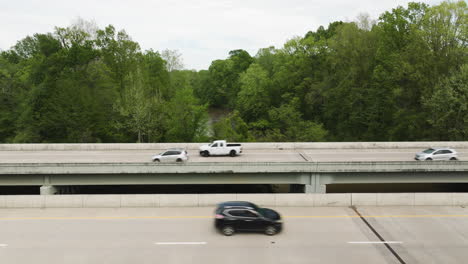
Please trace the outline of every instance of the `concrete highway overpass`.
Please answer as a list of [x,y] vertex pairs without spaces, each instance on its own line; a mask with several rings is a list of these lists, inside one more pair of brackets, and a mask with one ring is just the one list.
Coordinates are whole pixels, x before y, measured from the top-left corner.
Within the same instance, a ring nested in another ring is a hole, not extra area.
[[[382,183],[468,183],[468,142],[365,142],[363,143],[245,143],[243,155],[236,157],[200,157],[197,152],[197,147],[201,144],[187,143],[160,144],[0,144],[0,186],[18,186],[27,185],[42,186],[42,193],[49,194],[56,192],[53,186],[93,185],[180,184],[299,184],[305,186],[305,192],[325,193],[328,184]],[[421,162],[413,161],[414,153],[428,147],[447,146],[457,149],[460,161],[440,162]],[[149,162],[152,155],[170,147],[183,147],[188,149],[191,159],[185,164],[157,164]]]

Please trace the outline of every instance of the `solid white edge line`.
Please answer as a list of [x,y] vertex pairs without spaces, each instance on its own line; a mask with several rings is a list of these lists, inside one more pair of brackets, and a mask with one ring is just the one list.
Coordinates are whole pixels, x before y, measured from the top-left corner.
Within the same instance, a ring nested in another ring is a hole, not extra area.
[[4,247],[8,246],[8,244],[0,244],[0,247]]
[[352,241],[347,243],[351,244],[401,244],[404,242],[398,241]]
[[208,243],[205,242],[157,242],[154,244],[159,245],[203,245]]

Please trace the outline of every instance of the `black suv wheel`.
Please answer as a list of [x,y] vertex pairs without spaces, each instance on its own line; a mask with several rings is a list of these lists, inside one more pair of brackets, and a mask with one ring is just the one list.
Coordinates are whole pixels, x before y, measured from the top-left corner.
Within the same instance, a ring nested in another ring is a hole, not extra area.
[[276,227],[272,226],[267,226],[265,229],[265,234],[271,236],[276,234],[277,232],[277,231]]
[[221,231],[222,231],[222,233],[226,236],[232,236],[235,232],[234,228],[231,226],[224,226]]

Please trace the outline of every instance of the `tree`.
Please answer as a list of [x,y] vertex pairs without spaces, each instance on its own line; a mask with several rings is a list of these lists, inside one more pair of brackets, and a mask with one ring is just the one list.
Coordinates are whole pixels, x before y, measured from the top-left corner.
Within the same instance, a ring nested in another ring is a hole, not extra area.
[[233,61],[233,71],[239,74],[247,70],[249,67],[254,61],[254,60],[247,51],[243,50],[239,49],[241,50],[233,50],[229,52],[229,59]]
[[252,141],[253,139],[250,133],[247,123],[243,121],[241,117],[239,112],[235,110],[228,116],[215,123],[213,126],[213,138],[220,138],[225,139],[229,141],[241,142],[245,142]]
[[270,99],[268,93],[268,89],[270,82],[266,71],[258,64],[252,64],[246,72],[242,74],[240,78],[241,88],[238,96],[237,107],[243,119],[249,122],[258,120],[265,116],[270,106]]
[[166,62],[166,67],[168,72],[171,72],[177,70],[182,70],[184,66],[183,64],[182,55],[178,50],[169,50],[167,49],[162,51],[161,56]]
[[140,70],[138,70],[129,74],[129,85],[125,88],[121,103],[118,99],[116,104],[119,108],[119,112],[125,117],[127,129],[137,134],[137,142],[139,143],[143,142],[143,137],[149,129],[148,130],[149,118],[149,114],[151,110],[151,101],[147,98],[146,88]]
[[254,60],[247,51],[243,50],[234,50],[229,52],[229,60],[232,61],[232,65],[231,72],[232,70],[231,78],[232,84],[226,92],[228,100],[227,103],[230,108],[234,107],[236,103],[236,99],[238,94],[240,90],[240,84],[239,79],[241,74],[246,71],[249,67],[254,61]]
[[114,105],[118,110],[120,116],[113,125],[121,131],[129,131],[137,142],[157,142],[163,139],[167,131],[165,125],[165,109],[168,100],[172,98],[174,93],[170,86],[168,73],[165,67],[164,60],[155,52],[150,50],[138,57],[136,68],[129,72],[128,76],[125,80],[125,85],[123,97],[116,100]]
[[25,69],[30,69],[30,73],[25,77],[30,88],[26,92],[20,107],[21,112],[16,123],[18,131],[13,140],[17,142],[98,142],[109,139],[110,132],[106,126],[106,122],[112,109],[113,92],[111,79],[108,74],[108,68],[97,59],[98,55],[91,40],[89,40],[84,32],[75,32],[71,29],[57,29],[56,34],[39,35],[27,40],[28,45],[18,45],[24,51],[24,47],[31,47],[30,51],[21,53],[31,55],[23,56],[22,63],[26,64]]
[[355,23],[348,23],[343,25],[337,30],[337,34],[329,42],[330,54],[328,57],[328,62],[333,73],[329,78],[332,88],[326,91],[325,95],[324,110],[324,119],[325,127],[334,133],[334,135],[343,140],[363,140],[369,127],[375,122],[380,122],[377,116],[368,116],[366,111],[374,99],[371,95],[372,88],[370,78],[373,68],[373,64],[375,53],[375,35],[371,32],[365,30],[359,29]]
[[21,74],[19,65],[9,60],[8,58],[10,54],[5,53],[0,53],[0,142],[8,142],[11,138],[15,136],[16,130],[16,121],[20,112],[20,106],[21,94],[23,89],[23,85],[19,78]]
[[225,60],[216,60],[212,62],[209,68],[208,73],[202,72],[201,77],[202,79],[200,84],[196,88],[196,95],[205,103],[207,103],[211,106],[231,109],[235,107],[237,97],[241,86],[239,79],[242,73],[245,72],[254,60],[245,50],[234,50],[229,52],[229,58]]
[[[431,74],[432,76],[445,75],[464,64],[467,58],[468,48],[468,8],[465,1],[459,1],[457,2],[442,2],[440,5],[429,8],[421,21],[421,36],[424,42],[428,47],[431,54],[431,64],[433,65]],[[433,81],[435,85],[437,80]]]
[[264,140],[267,141],[285,142],[290,141],[296,141],[305,142],[312,141],[317,142],[324,141],[327,134],[326,130],[324,130],[321,124],[317,124],[311,121],[306,121],[302,119],[300,112],[295,109],[294,104],[298,104],[298,98],[292,100],[292,103],[283,105],[277,108],[272,109],[268,112],[271,128],[266,133]]
[[210,74],[208,70],[201,70],[196,73],[196,77],[193,80],[193,85],[194,93],[195,97],[199,99],[201,103],[209,105],[211,104],[212,98],[210,93],[211,89],[209,88],[213,87],[210,80]]
[[111,75],[117,84],[119,93],[122,98],[125,87],[125,81],[129,73],[136,67],[140,53],[140,49],[139,44],[131,40],[131,39],[124,30],[122,30],[116,33],[115,29],[111,24],[103,30],[98,30],[97,35],[96,44],[100,49],[103,60],[110,69]]
[[468,139],[468,64],[464,64],[461,69],[450,76],[440,81],[440,83],[436,86],[432,95],[424,99],[424,106],[426,107],[428,115],[427,117],[428,121],[433,127],[433,136],[432,140],[452,140],[463,141]]
[[206,102],[211,106],[216,107],[226,107],[229,103],[228,91],[231,90],[232,85],[235,81],[236,77],[232,70],[233,64],[232,60],[216,60],[211,63],[208,71],[209,71],[208,79],[205,83],[204,90],[198,92],[204,100]]
[[214,125],[214,135],[237,141],[320,141],[443,140],[466,140],[466,81],[468,59],[467,40],[468,30],[466,1],[446,2],[431,6],[421,3],[409,3],[406,7],[399,6],[382,14],[376,22],[362,14],[357,21],[348,23],[338,21],[289,40],[280,48],[269,47],[259,50],[254,58],[247,51],[238,49],[230,51],[226,59],[213,61],[208,70],[196,71],[182,70],[182,55],[177,51],[141,51],[138,43],[122,30],[118,31],[111,25],[99,30],[94,23],[80,20],[65,28],[56,28],[54,32],[29,36],[20,41],[11,49],[0,53],[0,142],[129,142],[196,141],[209,139],[205,130],[207,106],[232,113]]
[[148,50],[143,54],[142,59],[140,63],[141,67],[144,72],[144,76],[148,76],[145,79],[149,92],[148,96],[153,96],[161,100],[169,100],[173,95],[174,91],[171,90],[170,83],[170,79],[169,74],[166,68],[166,63],[159,53],[152,50]]
[[198,142],[206,139],[207,105],[200,105],[196,98],[194,97],[191,89],[186,88],[177,91],[174,97],[168,102],[165,113],[167,117],[165,120],[167,131],[164,139],[168,142]]

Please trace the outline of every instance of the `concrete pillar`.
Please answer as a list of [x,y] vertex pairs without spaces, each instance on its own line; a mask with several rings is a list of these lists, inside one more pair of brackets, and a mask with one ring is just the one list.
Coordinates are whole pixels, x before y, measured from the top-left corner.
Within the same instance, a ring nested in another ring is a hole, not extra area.
[[326,186],[325,184],[321,184],[316,186],[317,187],[316,190],[317,193],[324,193],[322,194],[326,193]]
[[45,185],[40,187],[40,195],[53,195],[57,193],[58,193],[58,189],[54,186],[49,185]]
[[307,193],[315,193],[317,192],[316,187],[316,183],[318,179],[319,176],[314,173],[309,173],[308,176],[307,184],[304,185],[304,192]]
[[304,192],[307,193],[313,193],[317,192],[315,190],[315,186],[313,185],[305,185],[304,188]]
[[320,185],[305,185],[304,188],[304,192],[307,193],[326,193],[326,185],[322,184]]

